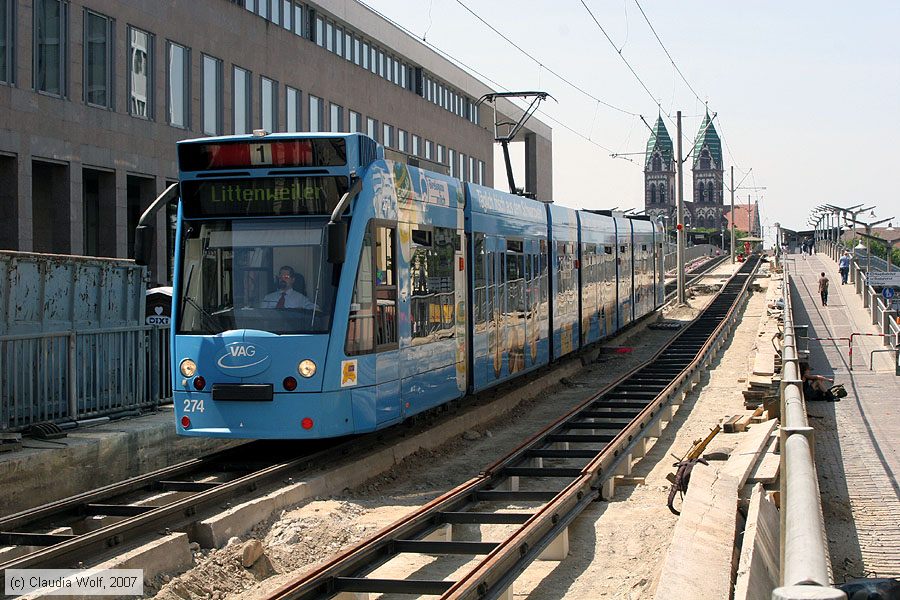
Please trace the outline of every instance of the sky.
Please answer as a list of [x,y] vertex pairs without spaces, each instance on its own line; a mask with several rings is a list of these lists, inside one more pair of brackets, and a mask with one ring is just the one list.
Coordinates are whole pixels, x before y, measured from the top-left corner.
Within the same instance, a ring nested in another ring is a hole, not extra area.
[[[661,110],[671,137],[675,140],[675,112],[682,110],[686,154],[708,107],[724,146],[726,187],[731,166],[735,166],[736,202],[759,201],[763,227],[771,231],[775,222],[792,229],[804,229],[813,206],[874,204],[877,219],[900,215],[900,188],[886,177],[899,167],[894,155],[900,133],[900,1],[851,2],[820,1],[583,0],[616,46],[611,45],[580,0],[361,0],[481,74],[486,84],[514,90],[544,90],[557,100],[544,103],[538,117],[553,128],[553,201],[574,208],[643,208],[643,154],[650,131],[640,118],[608,107],[574,89],[547,71],[553,70],[602,101],[643,117],[652,126]],[[530,59],[475,18],[461,2],[539,61]],[[691,88],[681,79],[642,15],[641,7]],[[506,180],[501,159],[495,159],[495,185],[502,187]],[[517,172],[522,173],[522,149],[512,154]],[[619,51],[648,88],[648,93],[619,55]],[[690,178],[686,170],[685,195],[690,200]]]

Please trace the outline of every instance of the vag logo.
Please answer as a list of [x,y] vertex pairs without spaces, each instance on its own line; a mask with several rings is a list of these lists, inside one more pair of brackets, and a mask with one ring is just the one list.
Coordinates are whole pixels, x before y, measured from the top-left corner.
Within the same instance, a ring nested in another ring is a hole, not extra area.
[[217,359],[217,366],[224,371],[240,369],[245,369],[264,364],[269,358],[268,354],[261,348],[255,345],[242,342],[236,342],[227,345],[224,353]]

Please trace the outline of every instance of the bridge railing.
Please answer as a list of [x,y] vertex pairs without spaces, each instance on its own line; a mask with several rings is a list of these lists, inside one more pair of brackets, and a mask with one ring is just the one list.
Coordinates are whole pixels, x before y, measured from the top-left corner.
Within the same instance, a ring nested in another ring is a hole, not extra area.
[[[845,250],[850,251],[852,256],[849,277],[857,294],[862,297],[864,307],[869,311],[871,324],[876,325],[881,332],[884,346],[892,348],[900,348],[900,325],[897,321],[900,312],[878,291],[868,282],[867,267],[873,271],[887,271],[888,263],[884,260],[874,256],[868,257],[865,250],[857,250],[835,242],[821,242],[821,247],[833,260],[838,261],[841,255]],[[900,271],[900,267],[891,264],[891,272]]]
[[39,423],[75,421],[137,411],[170,400],[168,328],[145,325],[147,269],[129,260],[110,258],[0,251],[0,431],[17,431]]
[[86,330],[42,332],[0,336],[0,431],[17,431],[38,423],[49,422],[59,423],[138,411],[171,402],[171,384],[169,372],[169,328],[150,326],[132,326]]
[[831,587],[827,543],[813,450],[814,446],[813,431],[808,422],[800,372],[800,361],[791,305],[789,264],[786,260],[784,270],[784,329],[782,351],[782,376],[780,392],[780,411],[781,417],[780,438],[781,462],[780,491],[781,496],[780,511],[780,582],[781,586],[772,592],[771,600],[798,600],[808,598],[833,599],[846,599],[846,594]]

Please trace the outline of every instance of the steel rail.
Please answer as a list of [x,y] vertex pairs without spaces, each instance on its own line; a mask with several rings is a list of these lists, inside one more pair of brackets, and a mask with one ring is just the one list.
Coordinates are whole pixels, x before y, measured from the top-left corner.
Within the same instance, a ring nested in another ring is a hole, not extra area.
[[[368,592],[438,594],[443,598],[496,598],[591,502],[601,497],[601,486],[631,454],[645,432],[662,417],[661,407],[674,399],[699,379],[699,371],[712,359],[712,348],[723,345],[725,330],[732,328],[759,260],[748,260],[720,291],[708,308],[644,364],[636,367],[531,438],[473,478],[342,553],[322,566],[277,589],[269,598],[290,599],[320,598],[340,592]],[[394,580],[365,578],[377,567],[403,552],[418,552],[434,554],[488,554],[458,581]],[[488,524],[494,523],[521,524],[518,530],[501,542],[465,553],[453,545],[460,542],[429,542],[425,545],[414,545],[438,528],[457,523]],[[499,491],[497,486],[510,477],[552,477],[558,475],[572,479],[561,491]],[[529,513],[463,511],[484,500],[541,501],[546,503]],[[588,464],[575,469],[516,466],[530,458],[587,458]],[[600,449],[555,449],[548,446],[557,440],[605,444]],[[625,382],[645,377],[651,391],[642,393]],[[606,414],[610,420],[631,418],[627,425],[583,419],[603,418]],[[594,429],[589,435],[565,434],[560,432]],[[680,350],[672,359],[672,348]],[[610,434],[595,433],[610,429]]]
[[[727,257],[726,255],[714,257],[688,271],[687,274],[692,277],[686,282],[686,286],[691,285],[706,275],[722,263]],[[664,296],[665,300],[668,301],[675,297],[676,289],[676,282],[672,281],[664,286],[665,293]]]
[[[110,490],[135,491],[149,486],[158,490],[196,492],[189,496],[161,506],[144,506],[138,512],[138,505],[126,504],[108,507],[107,517],[116,511],[126,519],[80,535],[29,534],[14,531],[0,530],[0,545],[45,545],[46,547],[0,564],[0,585],[4,582],[4,574],[7,569],[36,568],[63,568],[74,567],[91,557],[127,543],[136,541],[149,533],[165,530],[176,530],[195,521],[202,512],[218,507],[223,502],[254,491],[302,471],[334,460],[334,456],[344,456],[381,443],[383,436],[379,431],[335,444],[325,439],[326,447],[287,461],[275,463],[227,482],[217,483],[158,479],[163,477],[196,472],[198,465],[203,466],[204,459],[196,459],[119,483],[17,514],[0,521],[1,525],[25,524],[48,520],[54,514],[65,514],[89,504],[86,500],[94,501],[110,497]],[[231,448],[220,453],[226,455],[241,448]]]

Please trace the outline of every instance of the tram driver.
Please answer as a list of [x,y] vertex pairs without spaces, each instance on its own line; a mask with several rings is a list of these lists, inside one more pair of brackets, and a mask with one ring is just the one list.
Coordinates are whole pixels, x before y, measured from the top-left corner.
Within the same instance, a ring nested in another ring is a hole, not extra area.
[[294,289],[294,285],[296,280],[296,273],[291,266],[286,265],[279,268],[279,274],[277,279],[278,289],[264,297],[262,303],[263,308],[318,310],[318,307],[303,294]]

